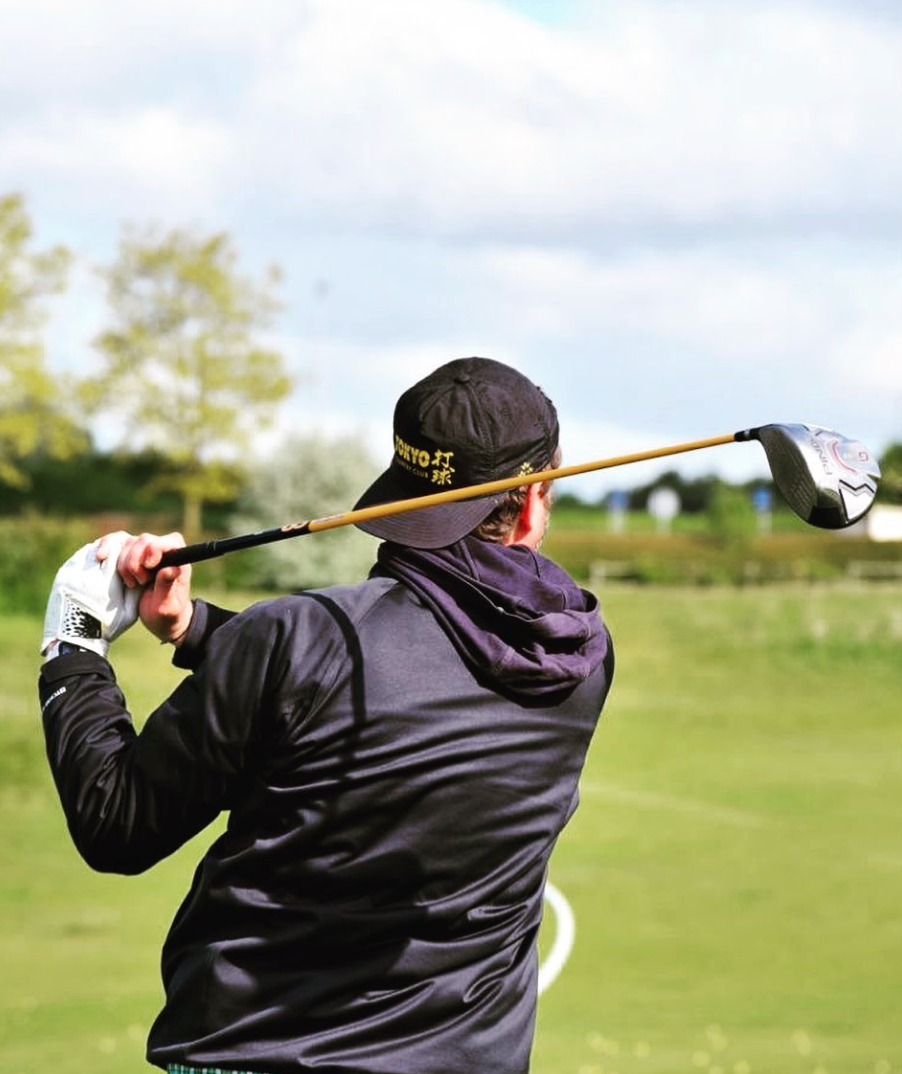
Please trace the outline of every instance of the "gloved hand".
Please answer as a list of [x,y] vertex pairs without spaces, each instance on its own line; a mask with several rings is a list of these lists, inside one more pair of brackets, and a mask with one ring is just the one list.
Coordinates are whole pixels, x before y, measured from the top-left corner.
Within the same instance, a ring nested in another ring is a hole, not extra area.
[[130,535],[122,533],[107,538],[109,555],[102,563],[96,557],[97,542],[84,546],[66,561],[57,573],[50,594],[45,619],[41,653],[49,657],[55,655],[56,642],[68,642],[106,657],[110,643],[132,626],[137,618],[141,589],[125,587],[117,569],[118,552]]

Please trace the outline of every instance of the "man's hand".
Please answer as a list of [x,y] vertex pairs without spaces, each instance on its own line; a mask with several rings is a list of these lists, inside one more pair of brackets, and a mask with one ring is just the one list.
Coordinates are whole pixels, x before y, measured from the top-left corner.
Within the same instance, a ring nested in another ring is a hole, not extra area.
[[60,642],[67,642],[95,652],[106,658],[110,643],[132,626],[138,615],[139,592],[126,587],[116,569],[116,560],[129,535],[119,532],[101,539],[106,542],[103,558],[99,553],[100,541],[85,545],[70,557],[57,572],[49,597],[45,619],[41,653],[49,658],[56,655]]
[[185,546],[185,541],[181,534],[176,533],[160,536],[145,533],[135,537],[130,535],[121,545],[112,541],[113,535],[100,539],[97,555],[102,561],[112,558],[119,575],[130,593],[140,593],[139,612],[142,623],[151,633],[162,641],[178,645],[190,626],[193,610],[190,594],[191,566],[170,567],[154,572],[164,552]]

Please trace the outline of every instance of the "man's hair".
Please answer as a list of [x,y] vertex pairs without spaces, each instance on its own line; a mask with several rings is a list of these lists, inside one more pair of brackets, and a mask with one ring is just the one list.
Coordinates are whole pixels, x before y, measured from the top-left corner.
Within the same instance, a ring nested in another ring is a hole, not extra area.
[[[528,486],[521,486],[507,492],[489,516],[473,530],[473,535],[482,540],[494,543],[503,543],[505,539],[513,530],[527,498]],[[542,469],[556,469],[561,463],[561,449],[556,447],[551,459]],[[543,481],[539,487],[544,498],[550,498],[552,481]]]

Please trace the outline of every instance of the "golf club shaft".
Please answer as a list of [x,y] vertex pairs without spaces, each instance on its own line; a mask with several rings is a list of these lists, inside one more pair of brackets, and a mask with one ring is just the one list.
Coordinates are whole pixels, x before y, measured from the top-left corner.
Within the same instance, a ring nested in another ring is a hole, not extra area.
[[231,552],[296,537],[452,502],[491,495],[527,485],[596,471],[754,438],[755,430],[744,430],[740,432],[573,465],[560,467],[452,490],[447,490],[415,498],[377,505],[237,536],[196,543],[164,553],[159,567],[176,566],[215,558]]

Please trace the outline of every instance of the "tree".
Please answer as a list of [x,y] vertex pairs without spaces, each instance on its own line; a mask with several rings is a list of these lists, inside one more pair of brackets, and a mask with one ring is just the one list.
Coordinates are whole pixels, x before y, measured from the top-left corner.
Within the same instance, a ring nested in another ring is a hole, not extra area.
[[[306,520],[347,511],[379,471],[359,440],[350,436],[331,441],[317,435],[291,437],[270,459],[257,465],[252,471],[230,528],[236,533],[250,532],[292,521]],[[366,574],[374,559],[375,540],[349,525],[295,540],[287,540],[242,553],[248,565],[242,576],[247,582],[265,588],[296,589],[357,581]]]
[[291,390],[281,354],[258,343],[258,334],[269,327],[279,305],[273,293],[281,275],[270,267],[261,283],[237,272],[237,255],[226,232],[204,237],[179,228],[163,234],[153,227],[142,233],[126,228],[114,264],[101,270],[114,323],[94,341],[105,363],[99,374],[83,382],[84,399],[93,413],[112,413],[129,448],[150,447],[163,452],[170,462],[154,483],[158,488],[176,491],[183,501],[183,530],[194,537],[200,532],[203,502],[232,499],[240,485],[243,458],[254,432],[272,420],[274,407]]
[[0,481],[18,488],[26,487],[28,482],[20,462],[27,456],[42,452],[62,459],[86,444],[87,436],[63,410],[64,391],[61,382],[48,370],[41,334],[47,315],[45,300],[64,289],[70,258],[69,252],[60,245],[39,253],[30,249],[33,236],[32,226],[21,195],[13,194],[0,198]]
[[748,494],[743,490],[722,481],[716,481],[707,513],[711,536],[716,545],[733,554],[740,555],[745,554],[750,545],[756,529],[757,522],[754,508]]
[[902,442],[894,442],[887,447],[880,459],[881,475],[880,485],[881,499],[888,503],[902,503]]

